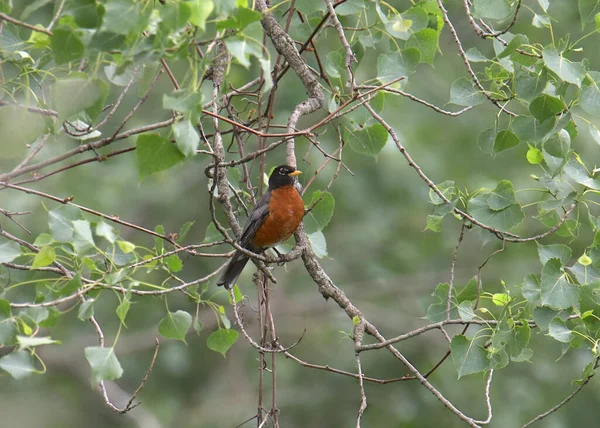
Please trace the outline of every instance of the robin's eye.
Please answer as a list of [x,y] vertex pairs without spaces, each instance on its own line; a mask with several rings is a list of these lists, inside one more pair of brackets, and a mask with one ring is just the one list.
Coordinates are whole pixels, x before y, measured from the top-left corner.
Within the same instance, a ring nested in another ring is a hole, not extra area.
[[279,170],[279,174],[282,175],[286,175],[286,172],[282,169],[283,170]]

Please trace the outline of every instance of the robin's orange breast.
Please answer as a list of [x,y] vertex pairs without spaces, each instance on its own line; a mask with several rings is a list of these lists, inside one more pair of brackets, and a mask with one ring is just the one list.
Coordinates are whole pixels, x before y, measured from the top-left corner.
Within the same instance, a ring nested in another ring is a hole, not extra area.
[[271,191],[271,195],[269,203],[269,213],[262,224],[257,231],[252,241],[254,245],[260,248],[264,248],[271,247],[288,239],[296,230],[299,226],[304,215],[304,204],[302,199],[293,186],[286,186]]

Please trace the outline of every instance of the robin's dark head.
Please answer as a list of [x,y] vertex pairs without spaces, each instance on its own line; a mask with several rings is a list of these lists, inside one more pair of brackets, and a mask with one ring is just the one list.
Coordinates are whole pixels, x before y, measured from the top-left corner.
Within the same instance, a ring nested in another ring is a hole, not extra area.
[[275,168],[271,174],[269,178],[269,187],[272,189],[280,188],[281,187],[294,184],[294,178],[302,172],[290,166],[286,165],[282,165]]

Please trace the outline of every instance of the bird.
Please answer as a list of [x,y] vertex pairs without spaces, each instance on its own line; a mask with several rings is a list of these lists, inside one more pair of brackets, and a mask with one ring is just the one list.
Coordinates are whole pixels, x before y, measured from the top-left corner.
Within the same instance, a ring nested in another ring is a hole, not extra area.
[[[269,178],[269,184],[267,190],[255,205],[247,220],[238,243],[243,248],[255,253],[260,253],[286,240],[297,230],[301,223],[304,215],[304,203],[299,193],[294,186],[296,177],[303,173],[290,165],[280,165],[273,170]],[[224,286],[227,290],[233,287],[248,261],[249,257],[237,249],[217,282],[217,286]]]

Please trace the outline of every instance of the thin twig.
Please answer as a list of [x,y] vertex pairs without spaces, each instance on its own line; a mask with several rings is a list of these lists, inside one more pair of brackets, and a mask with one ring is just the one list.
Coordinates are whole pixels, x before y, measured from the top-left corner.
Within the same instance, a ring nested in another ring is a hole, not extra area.
[[[524,424],[522,428],[526,428],[550,415],[558,410],[565,405],[579,393],[590,381],[595,374],[595,371],[585,379],[581,384],[581,385],[558,404],[550,409],[546,412],[540,414],[525,424]],[[597,370],[600,359],[596,357],[596,361],[594,366],[594,370]]]
[[8,21],[9,22],[16,25],[24,27],[37,32],[43,33],[49,36],[53,35],[52,31],[49,30],[42,27],[39,27],[23,22],[11,17],[10,16],[0,12],[0,20]]

